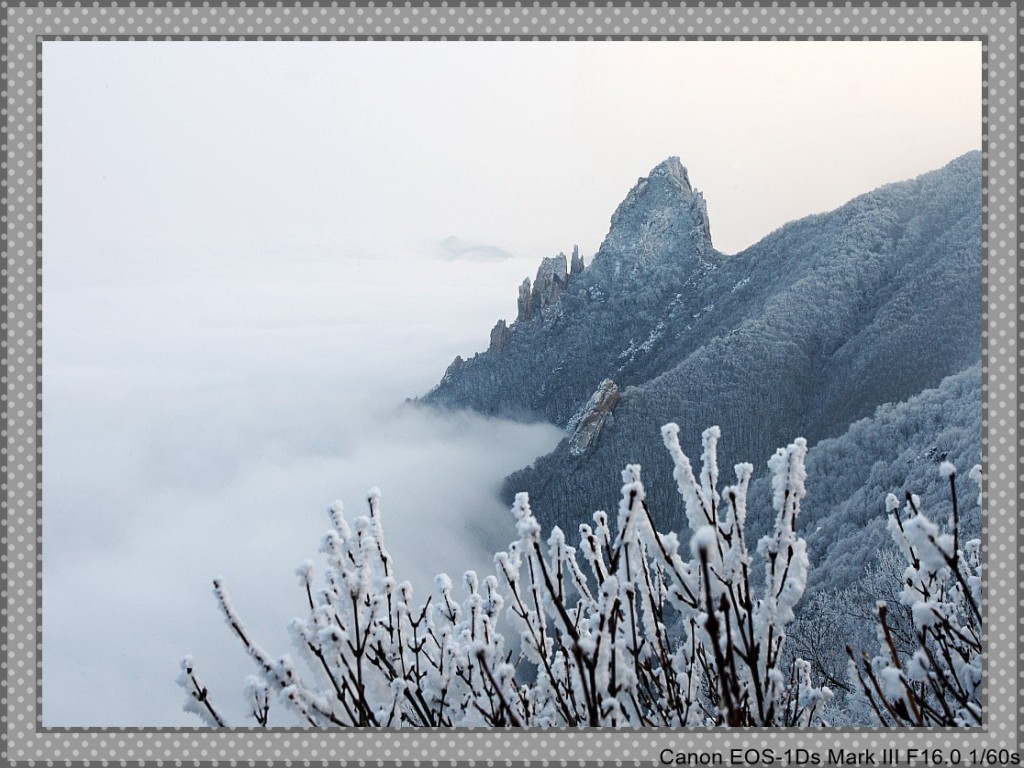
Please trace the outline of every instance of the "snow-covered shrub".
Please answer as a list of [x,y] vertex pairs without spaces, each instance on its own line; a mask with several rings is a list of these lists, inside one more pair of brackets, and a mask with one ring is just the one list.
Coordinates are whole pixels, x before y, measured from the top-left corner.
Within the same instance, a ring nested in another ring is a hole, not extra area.
[[[902,516],[899,501],[892,493],[887,499],[890,532],[906,564],[899,601],[911,610],[916,640],[912,653],[901,652],[891,629],[888,604],[881,600],[877,607],[877,629],[880,651],[874,658],[862,653],[859,661],[849,648],[851,679],[856,682],[881,725],[974,727],[981,724],[982,640],[982,565],[980,540],[961,541],[954,465],[943,461],[939,472],[950,481],[951,514],[941,527],[924,514],[917,497],[907,492]],[[981,486],[981,467],[976,464],[969,476]]]
[[184,710],[197,715],[207,725],[211,727],[224,727],[225,723],[215,709],[209,698],[208,690],[195,675],[193,657],[185,656],[181,663],[181,670],[176,682],[187,691],[187,695],[184,705]]
[[[806,726],[814,723],[832,692],[812,686],[809,662],[783,657],[787,625],[804,590],[809,564],[804,541],[796,535],[796,522],[804,492],[806,442],[800,439],[771,458],[775,526],[750,553],[744,534],[751,464],[736,465],[736,484],[718,490],[717,426],[703,432],[702,470],[697,478],[679,444],[676,424],[662,428],[689,525],[689,554],[684,553],[678,534],[657,532],[657,511],[649,508],[637,464],[623,470],[622,494],[614,527],[604,511],[579,528],[579,544],[573,548],[557,526],[545,539],[525,493],[515,499],[516,541],[495,556],[496,573],[481,581],[473,571],[463,575],[460,600],[449,577],[437,576],[434,596],[416,605],[408,582],[397,583],[381,526],[379,492],[369,493],[369,514],[347,524],[339,502],[330,508],[331,528],[320,547],[327,560],[322,587],[316,588],[310,561],[297,570],[310,609],[307,617],[289,625],[303,669],[288,655],[273,658],[257,645],[234,610],[223,583],[215,582],[215,593],[228,624],[256,663],[260,674],[247,680],[246,695],[258,724],[267,725],[271,693],[310,726],[736,726]],[[186,708],[203,716],[209,725],[222,725],[188,660],[179,682],[188,694]],[[753,568],[763,568],[760,590],[753,587]]]

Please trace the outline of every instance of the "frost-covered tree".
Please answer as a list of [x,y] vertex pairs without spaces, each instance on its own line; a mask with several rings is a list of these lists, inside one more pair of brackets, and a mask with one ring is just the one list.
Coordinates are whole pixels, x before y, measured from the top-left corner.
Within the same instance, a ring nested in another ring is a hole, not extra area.
[[[572,548],[558,527],[545,538],[525,493],[515,497],[516,539],[495,557],[496,573],[482,580],[472,571],[463,575],[460,598],[448,576],[437,576],[434,595],[416,604],[409,582],[398,583],[381,527],[379,492],[370,491],[368,514],[348,523],[338,502],[330,508],[331,527],[320,548],[327,561],[321,586],[315,586],[313,563],[304,563],[297,571],[309,608],[308,615],[289,624],[297,655],[271,656],[254,640],[233,607],[224,584],[216,580],[213,588],[225,619],[256,664],[258,673],[246,681],[245,694],[257,723],[267,726],[273,696],[309,726],[535,726],[806,726],[815,723],[832,693],[811,683],[810,663],[783,655],[786,631],[805,586],[810,561],[796,525],[804,492],[806,443],[800,438],[770,459],[775,524],[751,552],[744,535],[751,464],[736,465],[736,483],[720,490],[717,463],[718,427],[703,432],[702,468],[697,476],[678,442],[678,426],[669,423],[661,433],[671,457],[689,528],[688,553],[677,533],[660,534],[636,464],[626,466],[615,524],[604,511],[579,528],[579,544]],[[186,690],[186,706],[212,726],[224,725],[188,657],[178,683]],[[764,573],[755,588],[754,568]]]
[[[941,526],[924,514],[919,498],[907,492],[902,515],[898,498],[890,493],[886,504],[889,515],[889,531],[905,562],[899,601],[911,610],[915,641],[911,654],[901,650],[893,631],[888,603],[880,601],[877,607],[878,654],[871,658],[863,651],[859,660],[849,647],[850,675],[866,698],[878,722],[885,725],[970,727],[981,725],[982,641],[982,564],[980,539],[960,540],[960,515],[956,489],[956,468],[951,462],[942,462],[939,472],[948,479],[951,498],[951,513]],[[981,467],[977,464],[969,475],[981,486]]]
[[801,658],[810,662],[812,678],[830,687],[836,695],[822,718],[834,727],[861,727],[874,724],[875,718],[867,701],[849,674],[849,658],[845,646],[860,649],[876,647],[877,602],[884,600],[890,605],[887,619],[891,637],[899,653],[909,657],[915,648],[916,638],[910,609],[899,602],[903,572],[906,564],[901,554],[890,546],[879,551],[877,561],[863,566],[861,578],[848,587],[840,589],[805,593],[796,621],[789,627],[786,652],[788,658]]

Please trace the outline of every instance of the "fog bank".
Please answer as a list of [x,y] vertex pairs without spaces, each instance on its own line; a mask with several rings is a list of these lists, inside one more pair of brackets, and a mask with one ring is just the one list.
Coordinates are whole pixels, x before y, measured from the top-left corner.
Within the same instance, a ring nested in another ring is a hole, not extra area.
[[[501,478],[554,446],[562,432],[545,424],[529,426],[403,404],[405,398],[425,391],[443,373],[443,360],[484,340],[491,307],[513,282],[504,263],[418,260],[397,252],[369,258],[325,254],[255,255],[106,266],[95,261],[86,277],[73,266],[47,273],[44,446],[44,721],[47,726],[163,726],[196,724],[180,710],[182,692],[173,683],[181,655],[194,654],[204,679],[233,724],[245,724],[240,687],[252,664],[216,610],[209,582],[222,575],[257,638],[274,654],[290,650],[285,622],[304,611],[305,598],[292,572],[296,565],[317,555],[331,501],[342,500],[350,517],[365,513],[368,488],[380,487],[385,531],[400,579],[411,579],[422,597],[436,573],[490,569],[490,548],[515,538],[510,514],[495,499]],[[460,303],[444,289],[444,270],[475,270],[477,294]]]

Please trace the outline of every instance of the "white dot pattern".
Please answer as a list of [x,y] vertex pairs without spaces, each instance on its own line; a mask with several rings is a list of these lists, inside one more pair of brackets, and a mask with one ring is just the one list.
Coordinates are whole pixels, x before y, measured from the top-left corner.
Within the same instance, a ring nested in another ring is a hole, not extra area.
[[[142,1],[9,3],[3,28],[6,176],[4,225],[6,349],[6,536],[0,554],[7,577],[0,612],[6,627],[0,665],[5,678],[5,756],[9,761],[193,763],[324,763],[345,760],[460,763],[473,760],[581,762],[657,761],[661,749],[719,751],[729,760],[729,749],[803,748],[823,754],[830,748],[881,750],[888,747],[970,750],[988,748],[1020,751],[1019,725],[1024,719],[1018,651],[1022,541],[1018,502],[1018,393],[1017,320],[1024,309],[1017,296],[1017,222],[1019,68],[1021,12],[1017,5],[904,2],[739,3],[706,1],[671,8],[669,3],[620,5],[592,2],[581,7],[451,2],[434,5],[398,1],[358,8],[355,3],[245,3],[236,8],[208,2]],[[999,542],[999,552],[989,558],[986,727],[977,731],[905,732],[606,732],[532,731],[380,732],[128,730],[44,730],[39,726],[41,655],[39,624],[41,543],[40,514],[40,245],[41,201],[39,185],[40,47],[41,39],[227,39],[241,36],[251,39],[571,39],[864,39],[980,39],[985,41],[984,161],[987,321],[984,325],[988,542]]]

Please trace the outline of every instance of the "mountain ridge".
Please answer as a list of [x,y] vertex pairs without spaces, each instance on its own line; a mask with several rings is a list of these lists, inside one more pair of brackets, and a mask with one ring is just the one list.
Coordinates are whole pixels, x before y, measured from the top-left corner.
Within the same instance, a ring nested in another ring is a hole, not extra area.
[[[666,479],[656,430],[666,421],[678,421],[693,444],[704,426],[717,422],[733,448],[721,460],[761,460],[800,433],[813,442],[835,436],[885,402],[900,402],[980,360],[981,308],[980,153],[972,151],[934,171],[862,194],[837,209],[788,223],[736,255],[724,255],[713,249],[705,202],[677,157],[667,159],[636,183],[613,214],[608,234],[587,268],[567,268],[565,255],[544,261],[529,295],[542,285],[537,302],[511,324],[496,324],[488,350],[465,361],[458,357],[424,402],[521,419],[544,419],[567,427],[567,438],[552,453],[509,477],[505,491],[530,490],[536,508],[591,510],[615,504],[615,468],[636,460],[654,468],[655,481]],[[573,429],[587,419],[586,405],[609,380],[618,394],[593,426],[583,449],[570,446]],[[576,517],[555,511],[552,519]]]

